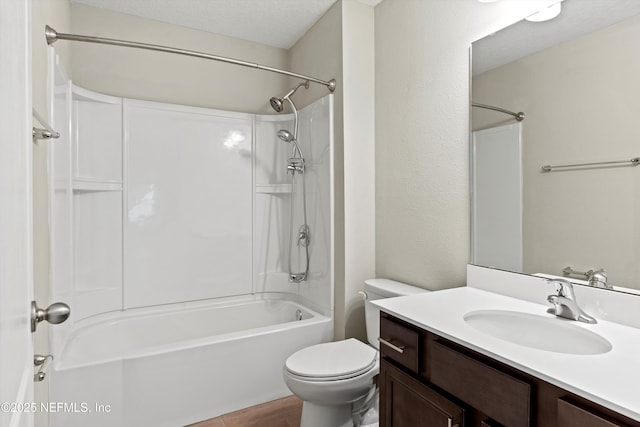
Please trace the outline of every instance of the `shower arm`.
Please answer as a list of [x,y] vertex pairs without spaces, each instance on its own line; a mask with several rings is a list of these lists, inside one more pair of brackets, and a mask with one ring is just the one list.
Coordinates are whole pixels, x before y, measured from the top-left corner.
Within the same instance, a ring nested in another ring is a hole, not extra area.
[[64,33],[59,33],[48,25],[45,28],[45,37],[49,46],[59,40],[64,40],[85,42],[126,47],[143,49],[147,50],[170,53],[195,57],[233,64],[246,67],[258,69],[302,79],[326,86],[330,92],[334,92],[336,88],[336,80],[332,79],[328,81],[276,68],[226,57],[209,54],[200,52],[145,43],[83,35]]

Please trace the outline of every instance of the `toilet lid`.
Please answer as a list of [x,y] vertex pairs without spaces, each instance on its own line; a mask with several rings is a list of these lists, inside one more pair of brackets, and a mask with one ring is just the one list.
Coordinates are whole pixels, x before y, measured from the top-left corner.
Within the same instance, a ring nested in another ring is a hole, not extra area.
[[288,358],[285,364],[288,371],[296,375],[313,378],[336,379],[357,375],[370,369],[376,363],[377,351],[373,348],[355,339],[351,338],[341,341],[314,345],[303,349],[295,353]]

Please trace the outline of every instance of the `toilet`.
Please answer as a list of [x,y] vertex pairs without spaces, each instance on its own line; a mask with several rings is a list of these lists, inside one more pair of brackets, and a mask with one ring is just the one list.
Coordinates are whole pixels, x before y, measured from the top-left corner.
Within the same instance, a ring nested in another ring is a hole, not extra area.
[[340,341],[314,345],[300,350],[293,354],[286,360],[283,372],[285,382],[291,392],[303,400],[301,427],[353,427],[352,414],[352,407],[357,407],[368,396],[373,384],[373,377],[379,373],[379,308],[371,303],[372,300],[428,292],[427,290],[387,279],[370,279],[365,281],[365,320],[369,345],[353,338]]

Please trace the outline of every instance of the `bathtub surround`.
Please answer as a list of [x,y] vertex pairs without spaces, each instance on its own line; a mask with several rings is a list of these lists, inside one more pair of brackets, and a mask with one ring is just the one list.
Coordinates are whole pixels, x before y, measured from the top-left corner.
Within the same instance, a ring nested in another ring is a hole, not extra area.
[[[291,150],[276,137],[278,129],[292,126],[291,114],[265,116],[142,101],[99,94],[66,82],[60,66],[56,66],[56,96],[54,106],[54,126],[63,130],[59,143],[52,148],[52,298],[69,302],[73,308],[70,323],[56,329],[56,333],[87,317],[109,311],[255,293],[278,292],[292,293],[318,311],[330,316],[332,309],[330,158],[331,154],[331,95],[299,111],[299,143],[306,155],[308,222],[313,232],[310,247],[312,263],[308,280],[302,286],[286,281],[288,239],[289,199],[300,197],[301,188],[292,186],[285,166]],[[300,222],[302,212],[294,211],[294,221]],[[293,258],[301,258],[300,248]]]
[[[55,83],[52,124],[64,132],[51,151],[52,299],[66,301],[73,307],[70,321],[51,331],[52,352],[57,355],[51,375],[51,398],[57,401],[82,401],[111,405],[109,413],[51,415],[51,425],[65,427],[103,422],[125,426],[186,424],[289,394],[280,373],[286,357],[299,348],[332,339],[332,258],[331,163],[332,95],[328,95],[299,111],[299,142],[306,158],[308,222],[313,232],[309,247],[312,261],[307,280],[301,284],[288,282],[287,262],[289,199],[298,197],[301,189],[291,185],[286,167],[291,148],[277,139],[277,130],[294,124],[292,114],[258,115],[121,98],[82,89],[70,82],[51,54]],[[171,375],[152,375],[161,382],[154,384],[150,377],[137,384],[136,380],[151,368]],[[174,405],[189,393],[192,406]],[[101,387],[81,387],[100,378]],[[153,393],[168,385],[173,392]],[[222,390],[215,385],[220,383],[235,385]],[[254,349],[265,349],[257,361]],[[301,212],[294,212],[294,221],[300,222]],[[145,393],[133,393],[147,386]]]

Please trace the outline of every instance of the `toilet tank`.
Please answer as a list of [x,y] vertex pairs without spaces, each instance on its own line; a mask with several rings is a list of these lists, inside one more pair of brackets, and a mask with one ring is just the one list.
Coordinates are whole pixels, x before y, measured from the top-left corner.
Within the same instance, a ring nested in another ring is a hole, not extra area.
[[380,309],[369,302],[377,299],[388,298],[428,292],[428,290],[403,283],[387,279],[367,279],[364,286],[365,292],[365,319],[366,323],[367,337],[369,344],[379,349],[379,344],[378,340],[380,328],[379,318],[380,314]]

